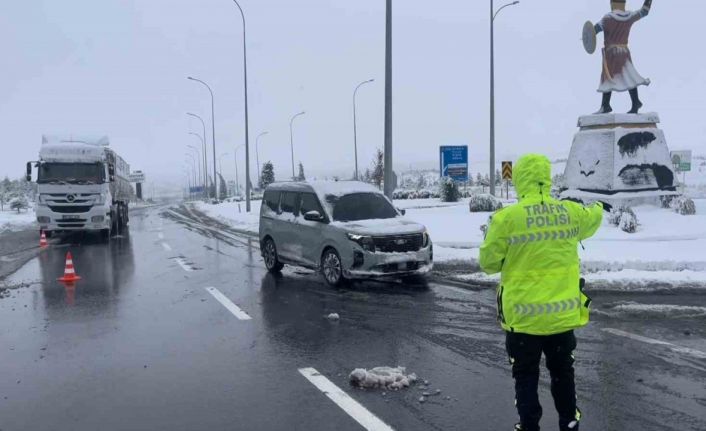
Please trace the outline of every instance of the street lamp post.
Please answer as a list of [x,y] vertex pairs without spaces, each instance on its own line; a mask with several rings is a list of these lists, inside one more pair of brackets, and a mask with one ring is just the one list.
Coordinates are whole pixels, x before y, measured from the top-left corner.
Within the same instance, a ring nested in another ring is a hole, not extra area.
[[[192,170],[194,181],[195,184],[196,180],[196,169],[197,161],[195,157],[192,153],[185,153],[185,156],[190,157],[192,163],[189,166]],[[187,164],[188,166],[188,161]]]
[[201,152],[199,150],[200,158],[204,163],[199,163],[200,168],[203,167],[203,175],[199,178],[205,188],[207,181],[207,176],[205,158],[206,160],[206,153],[205,142],[203,138],[197,133],[193,132],[189,132],[189,134],[198,137],[201,143]]
[[292,178],[294,181],[296,177],[295,172],[294,156],[293,137],[293,123],[296,118],[300,116],[305,114],[305,110],[296,114],[291,118],[290,123],[290,140],[291,152],[292,174]]
[[356,99],[357,93],[359,88],[365,84],[374,82],[374,79],[370,79],[360,83],[354,90],[353,99],[353,130],[354,142],[355,164],[355,168],[354,179],[358,180],[359,176],[358,163],[357,136],[356,106]]
[[188,112],[187,115],[191,116],[198,119],[202,123],[203,135],[199,135],[193,132],[189,133],[197,136],[201,139],[203,150],[203,155],[204,177],[205,196],[208,197],[208,191],[206,191],[208,187],[208,178],[207,159],[207,155],[205,139],[206,139],[205,124],[203,120],[200,116],[193,113]]
[[238,176],[238,168],[237,157],[237,153],[240,148],[244,147],[244,144],[240,144],[242,145],[237,146],[234,151],[235,172],[236,178],[236,191],[238,196],[240,192]]
[[198,178],[201,182],[203,178],[202,173],[201,163],[199,162],[201,158],[201,151],[196,147],[191,145],[187,145],[188,148],[194,150],[196,153],[196,157],[197,162],[196,164],[198,168]]
[[245,116],[245,130],[246,166],[246,212],[251,212],[250,189],[250,178],[249,155],[249,129],[248,106],[248,95],[247,72],[247,61],[246,38],[246,24],[243,10],[237,0],[233,0],[240,12],[242,20],[243,30],[243,57],[244,79],[244,94]]
[[266,131],[259,134],[256,139],[256,155],[257,173],[258,183],[259,185],[260,177],[260,173],[259,152],[259,139],[263,136],[270,133]]
[[386,27],[385,50],[385,97],[384,130],[384,194],[391,200],[394,189],[393,180],[393,152],[392,108],[392,0],[386,0]]
[[[222,153],[218,158],[220,174],[220,177],[223,178],[224,183],[225,183],[225,179],[223,175],[222,161],[221,161],[224,156],[228,156],[230,154],[226,152],[227,153]],[[226,196],[227,194],[227,186],[226,188]],[[237,171],[236,174],[237,176]]]
[[213,155],[213,167],[214,175],[215,197],[217,200],[218,192],[218,184],[215,177],[215,174],[217,170],[216,165],[216,152],[215,129],[215,108],[214,97],[212,89],[203,81],[199,79],[188,76],[187,79],[198,82],[204,85],[208,89],[211,96],[212,120],[212,133]]
[[500,11],[507,7],[519,4],[519,1],[515,1],[504,5],[495,12],[494,4],[494,0],[490,0],[490,153],[489,176],[490,182],[489,186],[491,195],[495,195],[495,110],[495,88],[494,65],[494,21]]

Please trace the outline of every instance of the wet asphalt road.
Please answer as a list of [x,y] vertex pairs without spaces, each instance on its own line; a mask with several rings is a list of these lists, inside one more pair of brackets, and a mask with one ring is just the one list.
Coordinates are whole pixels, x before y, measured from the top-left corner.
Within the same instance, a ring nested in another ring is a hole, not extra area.
[[[417,286],[363,282],[334,291],[309,271],[286,268],[281,278],[266,274],[256,241],[183,209],[154,208],[132,214],[130,231],[106,245],[91,237],[68,236],[45,250],[5,281],[11,285],[29,283],[0,300],[0,430],[359,430],[364,428],[297,371],[311,366],[395,430],[510,430],[515,421],[512,385],[501,333],[495,322],[494,291],[487,289],[465,289],[436,282]],[[578,332],[577,377],[580,404],[585,416],[581,430],[706,430],[706,319],[703,294],[686,291],[632,295],[595,292],[596,308],[592,325]],[[398,392],[353,389],[346,379],[353,368],[402,365],[430,383]],[[626,302],[696,306],[685,311],[634,312],[615,305]],[[542,374],[543,429],[557,429],[546,374]],[[71,250],[80,280],[71,288],[54,281],[63,272],[65,252]],[[209,286],[217,289],[252,319],[239,320],[208,291]],[[421,404],[418,399],[423,391],[443,391]],[[324,317],[334,311],[342,316],[338,323]]]

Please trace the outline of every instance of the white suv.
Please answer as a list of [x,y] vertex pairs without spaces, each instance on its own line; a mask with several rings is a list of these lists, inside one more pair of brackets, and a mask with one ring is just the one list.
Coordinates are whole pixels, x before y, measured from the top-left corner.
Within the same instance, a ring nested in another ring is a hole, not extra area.
[[262,255],[268,271],[279,272],[286,263],[319,270],[330,285],[336,286],[349,279],[392,277],[402,278],[423,276],[432,270],[433,262],[433,248],[431,240],[424,226],[406,219],[381,192],[372,186],[361,182],[346,181],[342,182],[304,182],[276,183],[268,186],[264,194],[260,215],[259,234]]

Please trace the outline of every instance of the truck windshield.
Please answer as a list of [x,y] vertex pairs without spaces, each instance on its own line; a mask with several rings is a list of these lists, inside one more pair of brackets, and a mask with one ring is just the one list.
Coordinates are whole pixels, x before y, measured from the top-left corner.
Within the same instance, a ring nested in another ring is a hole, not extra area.
[[100,163],[41,163],[39,167],[37,183],[47,184],[54,183],[85,184],[99,184],[104,182],[105,178],[104,165]]
[[374,193],[354,193],[341,196],[327,195],[327,201],[333,206],[333,213],[332,215],[334,220],[343,222],[376,219],[387,219],[396,217],[398,215],[395,209],[390,203],[382,194]]

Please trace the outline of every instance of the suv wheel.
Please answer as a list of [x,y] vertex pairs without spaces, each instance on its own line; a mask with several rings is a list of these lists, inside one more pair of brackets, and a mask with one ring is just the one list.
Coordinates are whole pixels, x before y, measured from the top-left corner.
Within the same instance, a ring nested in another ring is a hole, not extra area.
[[284,265],[280,262],[278,258],[276,246],[274,242],[271,238],[267,238],[264,243],[263,252],[263,256],[267,270],[272,273],[276,273],[280,272]]
[[330,248],[324,252],[323,257],[322,255],[321,270],[324,278],[328,284],[335,287],[341,285],[344,281],[342,263],[339,255],[335,249]]

